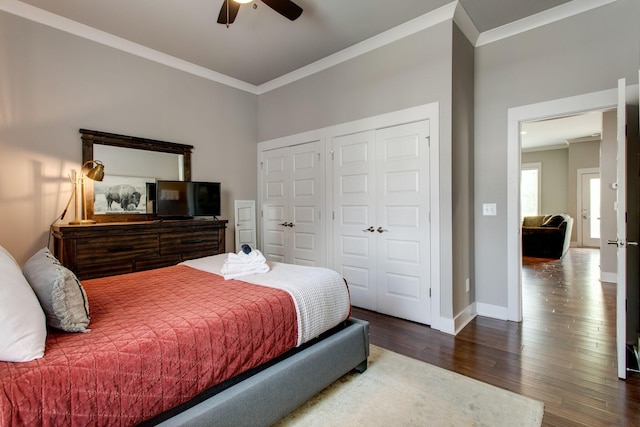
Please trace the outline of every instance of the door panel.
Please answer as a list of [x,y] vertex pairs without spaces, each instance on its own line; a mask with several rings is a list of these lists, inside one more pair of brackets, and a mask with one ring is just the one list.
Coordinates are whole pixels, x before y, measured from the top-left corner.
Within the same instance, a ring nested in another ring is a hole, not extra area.
[[376,131],[376,141],[378,188],[376,210],[379,214],[377,230],[378,248],[377,264],[383,280],[378,283],[378,308],[380,312],[422,323],[430,323],[430,301],[429,290],[430,264],[429,207],[429,166],[428,121],[414,123],[384,129]]
[[325,232],[322,219],[322,212],[324,205],[321,192],[322,180],[320,141],[290,147],[292,163],[291,184],[292,182],[289,219],[290,224],[291,252],[288,262],[301,265],[316,266],[324,265],[324,254],[325,248],[321,244],[325,240],[319,236],[324,236]]
[[238,252],[243,244],[247,244],[253,248],[257,248],[256,227],[256,219],[255,200],[234,200],[235,224],[235,250]]
[[323,205],[322,200],[324,196],[323,188],[320,146],[320,141],[307,143],[263,152],[263,231],[264,255],[268,260],[313,266],[325,264]]
[[372,310],[377,310],[377,295],[375,287],[376,269],[374,225],[376,224],[375,207],[375,131],[369,131],[335,138],[332,140],[334,155],[333,170],[334,224],[334,268],[343,275],[349,285],[351,299],[353,305]]
[[286,192],[286,184],[285,180],[287,175],[286,164],[286,150],[272,150],[263,153],[263,157],[264,191],[262,212],[263,236],[263,253],[268,260],[280,262],[284,262],[286,249],[285,228],[282,224],[284,223],[288,210]]

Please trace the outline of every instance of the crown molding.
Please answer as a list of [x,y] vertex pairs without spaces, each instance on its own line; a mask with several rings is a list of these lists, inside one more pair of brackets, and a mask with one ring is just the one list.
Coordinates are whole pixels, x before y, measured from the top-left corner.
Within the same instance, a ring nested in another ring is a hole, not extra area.
[[448,4],[411,20],[405,23],[379,34],[308,65],[258,86],[258,94],[262,94],[337,65],[376,49],[394,42],[453,18],[458,1],[454,1]]
[[456,0],[456,6],[454,16],[454,21],[458,26],[467,39],[468,39],[474,47],[480,35],[478,30],[468,14],[462,5]]
[[551,23],[556,22],[614,2],[618,0],[575,0],[536,14],[485,32],[481,33],[476,43],[476,47],[489,44]]
[[0,0],[0,9],[11,14],[84,38],[167,66],[213,81],[235,88],[252,93],[256,93],[256,86],[209,69],[144,46],[64,17],[52,13],[17,0]]
[[484,45],[611,3],[618,0],[575,0],[554,8],[480,34],[472,21],[458,0],[453,1],[437,9],[322,59],[258,86],[240,80],[161,52],[30,5],[18,0],[0,0],[0,10],[140,57],[234,88],[257,95],[268,92],[314,74],[421,31],[448,20],[454,20],[463,33],[475,47]]

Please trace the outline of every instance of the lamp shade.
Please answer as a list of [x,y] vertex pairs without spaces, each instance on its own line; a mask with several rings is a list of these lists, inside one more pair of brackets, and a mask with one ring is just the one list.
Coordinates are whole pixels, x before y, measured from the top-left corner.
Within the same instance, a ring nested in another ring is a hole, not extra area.
[[102,181],[104,177],[104,165],[99,161],[93,161],[96,165],[87,172],[85,176],[95,181]]

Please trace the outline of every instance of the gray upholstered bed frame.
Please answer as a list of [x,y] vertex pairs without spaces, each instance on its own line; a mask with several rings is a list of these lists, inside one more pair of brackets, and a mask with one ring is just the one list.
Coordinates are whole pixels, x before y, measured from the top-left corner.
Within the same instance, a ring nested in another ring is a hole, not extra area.
[[355,369],[362,373],[367,367],[367,360],[369,353],[368,322],[351,318],[346,323],[346,327],[332,334],[294,354],[168,419],[159,424],[163,426],[269,426],[285,416],[320,391],[348,372]]

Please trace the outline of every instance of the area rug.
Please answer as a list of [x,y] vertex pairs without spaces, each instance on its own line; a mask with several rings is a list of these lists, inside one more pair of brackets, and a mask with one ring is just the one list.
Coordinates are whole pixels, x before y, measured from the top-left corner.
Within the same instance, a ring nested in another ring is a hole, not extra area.
[[541,426],[544,409],[543,403],[511,392],[372,345],[368,369],[363,374],[349,373],[321,392],[278,423],[278,427],[303,426],[477,426]]

